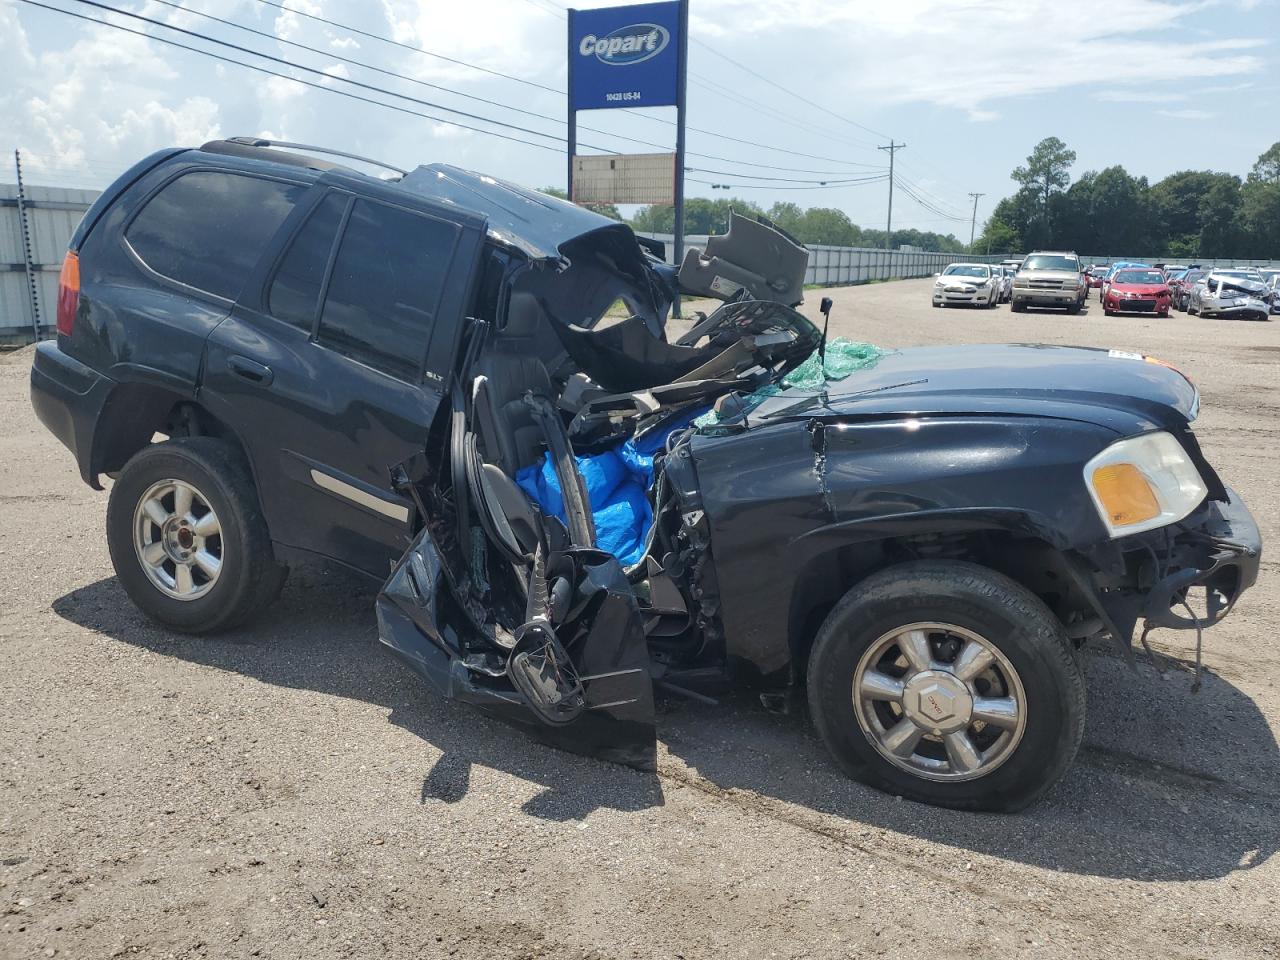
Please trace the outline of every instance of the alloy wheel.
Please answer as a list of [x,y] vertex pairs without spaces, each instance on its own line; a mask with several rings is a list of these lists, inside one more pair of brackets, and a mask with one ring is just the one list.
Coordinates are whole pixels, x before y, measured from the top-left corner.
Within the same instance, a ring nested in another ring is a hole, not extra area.
[[866,650],[855,669],[852,693],[858,723],[871,744],[888,761],[914,775],[937,781],[973,780],[990,774],[1013,754],[1022,738],[1026,723],[1026,699],[1021,680],[1010,662],[991,641],[958,625],[931,622],[909,624],[884,634]]
[[207,497],[191,483],[182,480],[166,479],[152,484],[139,499],[134,516],[134,548],[142,568],[153,585],[167,596],[184,601],[195,600],[207,594],[218,580],[224,561],[224,545],[220,523]]

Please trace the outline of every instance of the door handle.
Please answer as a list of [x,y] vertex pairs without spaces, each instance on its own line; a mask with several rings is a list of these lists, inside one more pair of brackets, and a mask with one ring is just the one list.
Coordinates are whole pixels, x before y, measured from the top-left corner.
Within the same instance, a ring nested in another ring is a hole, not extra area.
[[228,367],[233,374],[256,385],[267,386],[271,384],[273,379],[273,373],[269,367],[245,357],[237,355],[230,355],[227,361]]

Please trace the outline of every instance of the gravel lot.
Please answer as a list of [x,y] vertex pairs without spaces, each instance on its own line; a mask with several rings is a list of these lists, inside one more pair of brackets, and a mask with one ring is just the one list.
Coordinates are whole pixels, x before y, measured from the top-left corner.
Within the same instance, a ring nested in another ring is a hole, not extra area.
[[[1204,689],[1196,696],[1178,664],[1165,680],[1145,662],[1136,675],[1103,649],[1089,658],[1090,717],[1082,754],[1061,785],[1033,810],[1017,816],[961,815],[893,799],[840,777],[805,718],[768,715],[747,696],[718,706],[664,703],[656,776],[559,753],[435,696],[376,646],[370,587],[325,568],[296,570],[278,605],[254,628],[213,639],[188,639],[155,627],[133,610],[113,577],[103,537],[106,498],[79,483],[71,457],[38,424],[27,401],[28,350],[0,358],[0,957],[632,957],[1263,957],[1280,955],[1280,651],[1280,562],[1265,560],[1262,580],[1225,624],[1206,634]],[[1271,543],[1280,542],[1280,324],[1102,317],[1095,297],[1086,316],[930,309],[927,280],[834,290],[833,333],[892,346],[940,342],[1037,341],[1104,345],[1156,354],[1182,367],[1203,387],[1202,441],[1210,458],[1251,505]],[[1190,658],[1195,636],[1163,631],[1152,636],[1171,658]]]

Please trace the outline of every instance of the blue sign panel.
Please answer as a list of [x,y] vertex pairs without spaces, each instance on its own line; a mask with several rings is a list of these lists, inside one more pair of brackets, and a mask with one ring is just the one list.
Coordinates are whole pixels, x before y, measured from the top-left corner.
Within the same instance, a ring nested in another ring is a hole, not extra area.
[[569,11],[569,49],[570,107],[575,110],[677,105],[680,2],[646,3],[619,7]]

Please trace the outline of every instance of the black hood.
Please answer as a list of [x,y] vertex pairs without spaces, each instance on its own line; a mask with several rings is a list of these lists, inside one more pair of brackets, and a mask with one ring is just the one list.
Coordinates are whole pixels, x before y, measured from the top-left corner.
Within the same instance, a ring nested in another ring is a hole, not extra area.
[[1024,344],[914,347],[887,354],[870,367],[829,385],[825,396],[788,390],[757,407],[750,420],[820,416],[991,413],[1055,417],[1093,422],[1125,433],[1186,423],[1197,416],[1199,397],[1196,387],[1178,370],[1135,353],[1088,348]]

